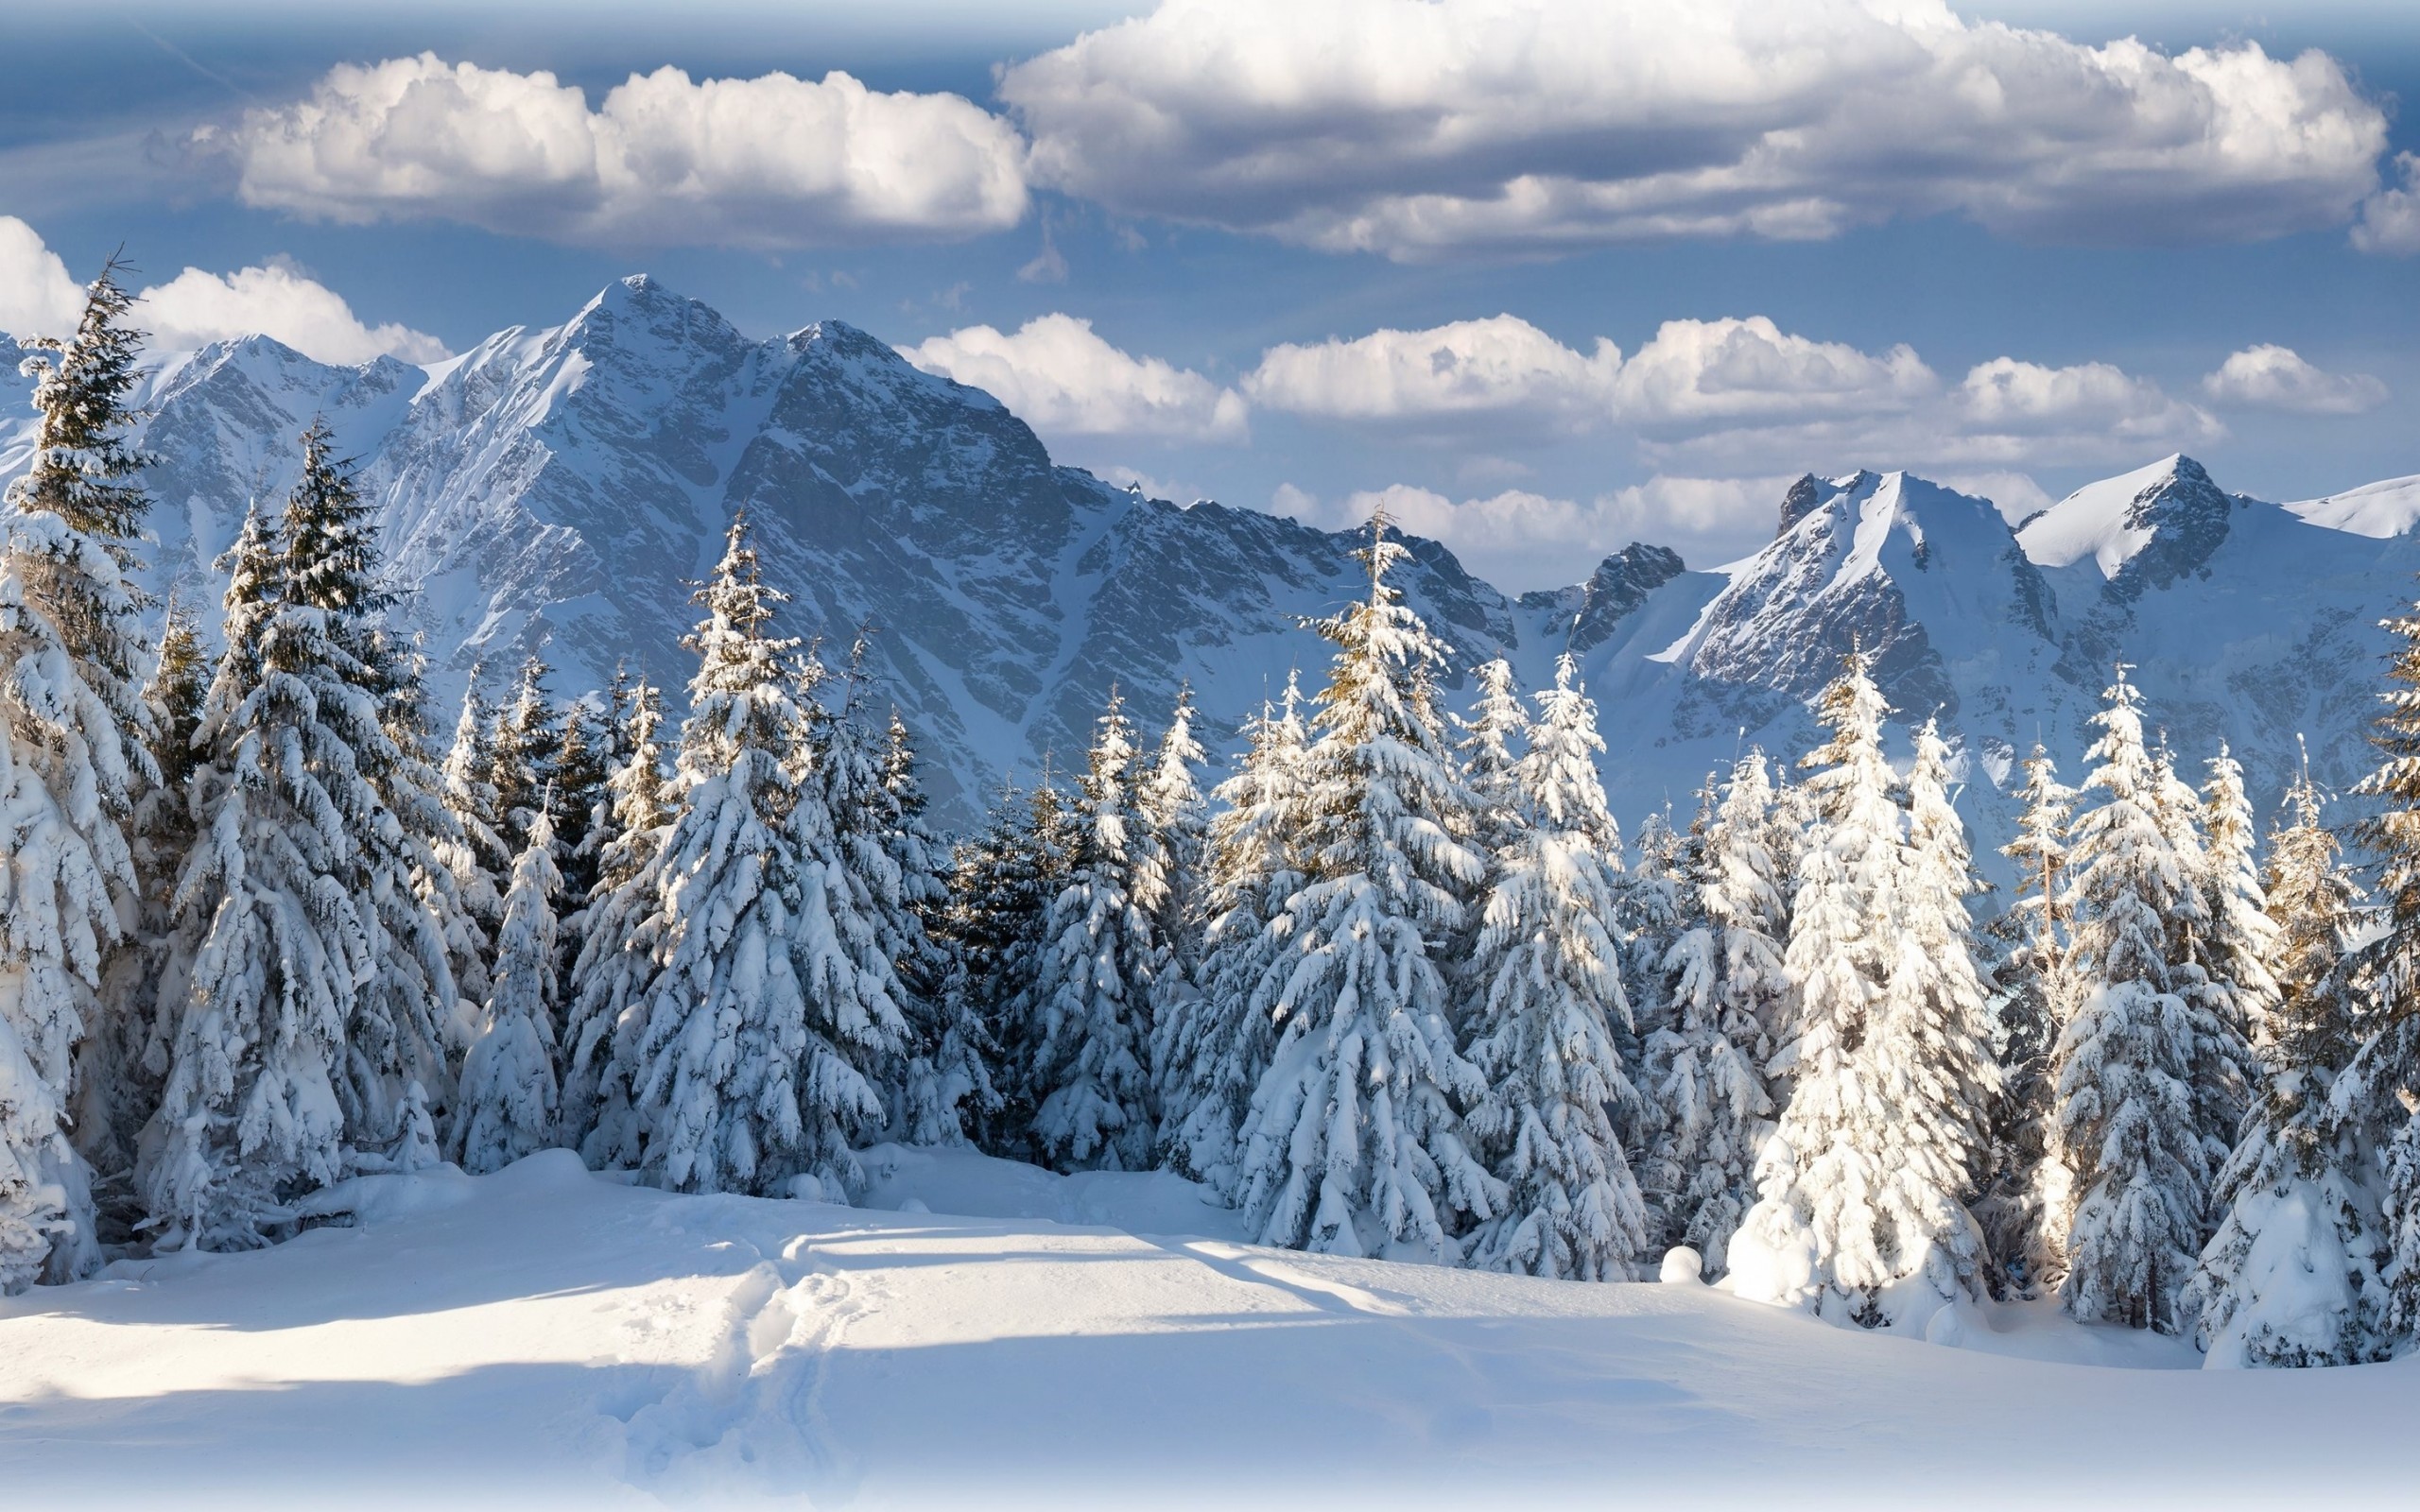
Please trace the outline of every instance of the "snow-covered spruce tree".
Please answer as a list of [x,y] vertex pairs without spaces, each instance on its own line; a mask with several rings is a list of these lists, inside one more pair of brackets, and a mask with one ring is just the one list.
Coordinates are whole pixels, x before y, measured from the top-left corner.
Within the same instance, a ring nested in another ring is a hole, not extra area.
[[1035,1143],[1046,1162],[1060,1170],[1143,1170],[1151,1168],[1155,1130],[1149,1057],[1150,986],[1167,958],[1141,899],[1155,895],[1162,883],[1135,814],[1132,727],[1114,690],[1094,741],[1076,809],[1076,841],[1070,873],[1048,911],[1032,994],[1037,1031],[1032,1075]]
[[2169,916],[2167,954],[2172,965],[2170,988],[2185,1002],[2193,1022],[2194,1055],[2189,1081],[2196,1127],[2201,1134],[2205,1168],[2214,1175],[2234,1148],[2247,1105],[2251,1059],[2246,1018],[2237,986],[2226,973],[2218,923],[2220,879],[2214,869],[2202,795],[2179,777],[2164,736],[2152,752],[2153,810],[2188,885]]
[[1651,1210],[1663,1228],[1652,1243],[1696,1248],[1710,1279],[1724,1273],[1731,1236],[1754,1197],[1754,1160],[1772,1125],[1775,1104],[1762,1068],[1772,1053],[1772,1028],[1788,1022],[1789,988],[1783,954],[1788,927],[1778,878],[1787,860],[1772,854],[1769,815],[1772,792],[1764,753],[1753,750],[1736,762],[1702,844],[1693,886],[1703,924],[1686,932],[1666,954],[1670,1002],[1668,1021],[1644,1040],[1642,1079],[1653,1124],[1639,1172]]
[[1001,1102],[992,1073],[997,1051],[975,1003],[967,964],[953,947],[946,920],[951,899],[941,870],[948,853],[929,825],[913,739],[901,714],[893,708],[886,732],[882,785],[891,817],[883,841],[898,872],[907,917],[898,971],[906,994],[910,1035],[907,1071],[890,1123],[909,1143],[962,1144],[970,1139],[970,1125],[994,1115]]
[[1033,1099],[1030,1072],[1035,1058],[1036,1026],[1028,1009],[1050,903],[1064,882],[1072,845],[1063,802],[1046,774],[1030,794],[1005,784],[981,831],[958,846],[953,853],[949,905],[943,916],[945,936],[953,954],[964,966],[964,994],[973,1015],[993,1047],[994,1106],[975,1108],[974,1134],[979,1148],[1018,1160],[1030,1158]]
[[2058,781],[2055,765],[2039,743],[2025,762],[2017,833],[2002,850],[2018,874],[2012,903],[1988,927],[1999,949],[1988,983],[1996,1019],[1996,1048],[2001,1074],[1999,1093],[1991,1101],[1990,1149],[1982,1195],[1975,1208],[1992,1259],[1994,1289],[2002,1297],[2031,1297],[2064,1277],[2064,1234],[2046,1230],[2045,1214],[2068,1211],[2067,1166],[2052,1150],[2050,1054],[2066,1013],[2059,1004],[2066,979],[2062,899],[2066,890],[2066,832],[2076,794]]
[[2181,1300],[2201,1246],[2210,1173],[2195,1115],[2196,1014],[2177,988],[2202,985],[2200,972],[2171,958],[2169,921],[2199,910],[2194,883],[2160,822],[2157,769],[2143,744],[2139,699],[2121,664],[2095,720],[2102,733],[2086,757],[2095,764],[2083,791],[2099,799],[2072,821],[2067,862],[2068,971],[2073,996],[2053,1052],[2053,1151],[2066,1165],[2067,1208],[2043,1216],[2049,1232],[2065,1236],[2063,1304],[2076,1318],[2176,1333],[2190,1326]]
[[[1155,897],[1142,898],[1166,959],[1153,979],[1150,1016],[1156,1042],[1160,1025],[1181,1016],[1198,993],[1205,927],[1206,855],[1209,815],[1197,774],[1207,758],[1193,730],[1197,715],[1189,681],[1181,685],[1170,717],[1154,752],[1137,778],[1134,793],[1135,814],[1155,862],[1160,884]],[[1155,1081],[1167,1079],[1153,1059]]]
[[1466,978],[1472,989],[1466,1012],[1467,1056],[1488,1085],[1467,1120],[1475,1152],[1504,1188],[1495,1211],[1469,1237],[1467,1258],[1478,1266],[1562,1279],[1613,1280],[1633,1279],[1649,1244],[1647,1210],[1606,1109],[1634,1096],[1614,1047],[1611,1023],[1630,1015],[1620,978],[1615,923],[1616,875],[1596,843],[1610,822],[1594,759],[1603,749],[1593,703],[1578,684],[1571,656],[1558,661],[1555,687],[1538,695],[1539,716],[1509,774],[1513,808],[1491,869],[1492,885]]
[[2266,1074],[2238,1145],[2217,1178],[2214,1205],[2223,1215],[2187,1292],[2211,1366],[2339,1365],[2377,1358],[2384,1235],[2377,1201],[2376,1155],[2360,1121],[2341,1118],[2331,1107],[2332,1087],[2359,1046],[2360,1016],[2350,952],[2362,893],[2340,861],[2337,840],[2321,823],[2322,801],[2306,769],[2288,795],[2293,821],[2273,836],[2265,897],[2272,917],[2261,977],[2280,989],[2265,1019],[2262,1053]]
[[2278,926],[2270,919],[2257,858],[2256,822],[2244,783],[2242,768],[2222,742],[2200,799],[2205,823],[2204,875],[2210,911],[2209,939],[2214,973],[2233,988],[2231,1025],[2237,1036],[2255,1040],[2264,1036],[2267,1017],[2276,1004],[2279,990],[2273,969]]
[[284,545],[256,507],[227,558],[226,640],[196,734],[199,764],[189,783],[197,834],[173,900],[173,931],[159,1003],[169,1055],[160,1106],[143,1135],[136,1182],[157,1249],[257,1246],[289,1228],[291,1199],[337,1178],[344,1170],[344,1115],[337,1086],[344,1069],[345,1031],[361,984],[374,972],[371,935],[349,882],[358,868],[357,840],[378,807],[350,746],[373,711],[337,674],[326,617],[290,604]]
[[111,263],[88,289],[76,332],[64,340],[36,340],[26,365],[37,420],[27,471],[9,485],[0,574],[0,854],[9,869],[9,905],[0,912],[0,1291],[13,1291],[38,1276],[69,1280],[98,1263],[88,1165],[71,1144],[68,1122],[78,1042],[88,1031],[123,1044],[129,1027],[106,1022],[98,989],[107,954],[123,943],[123,925],[139,918],[138,885],[125,832],[133,802],[156,781],[140,688],[142,595],[130,579],[150,502],[137,476],[148,460],[131,441],[138,334],[125,322],[131,301]]
[[[1629,988],[1633,1022],[1614,1025],[1616,1046],[1627,1064],[1643,1060],[1645,1040],[1669,1025],[1675,1012],[1672,995],[1685,986],[1694,992],[1700,985],[1688,979],[1692,954],[1711,944],[1690,880],[1686,842],[1672,823],[1668,809],[1650,814],[1638,826],[1635,862],[1620,874],[1617,888],[1617,935],[1623,953],[1622,972]],[[1626,1147],[1644,1157],[1655,1119],[1643,1101],[1615,1109]],[[1623,851],[1617,829],[1602,839],[1603,853],[1618,860]]]
[[398,741],[394,711],[419,706],[419,694],[397,683],[416,674],[382,634],[380,619],[393,595],[381,587],[373,511],[360,497],[325,421],[317,420],[302,436],[303,466],[282,516],[279,534],[285,559],[278,579],[287,609],[279,625],[308,622],[320,648],[315,669],[344,690],[340,702],[320,692],[316,718],[339,744],[320,748],[323,760],[348,761],[368,793],[352,842],[353,869],[340,875],[353,893],[375,968],[353,995],[337,1084],[349,1146],[364,1152],[391,1145],[402,1135],[403,1099],[415,1080],[441,1105],[453,1092],[452,1051],[465,1038],[450,963],[446,921],[430,906],[423,886],[440,868],[428,827],[448,823],[437,773],[425,767],[414,730]]
[[1740,1294],[1868,1326],[1915,1325],[1979,1288],[1981,1243],[1964,1204],[1979,1152],[1982,1099],[1991,1087],[1963,899],[1972,886],[1962,837],[1943,788],[1945,748],[1920,737],[1907,834],[1879,735],[1885,707],[1863,653],[1853,653],[1818,710],[1833,737],[1802,764],[1816,768],[1806,784],[1819,816],[1804,856],[1786,968],[1799,993],[1798,1039],[1775,1058],[1792,1069],[1796,1085],[1758,1161],[1759,1196],[1732,1245],[1732,1286]]
[[555,1058],[559,989],[557,909],[562,885],[551,819],[543,804],[534,811],[527,841],[514,865],[497,942],[493,985],[483,1021],[465,1059],[450,1152],[463,1169],[475,1175],[494,1171],[557,1143],[559,1102]]
[[667,776],[659,737],[662,716],[660,691],[640,678],[616,701],[622,716],[614,743],[621,754],[609,781],[610,804],[596,838],[597,877],[587,900],[583,938],[570,972],[565,1027],[561,1125],[564,1136],[593,1167],[635,1167],[641,1156],[640,1133],[627,1083],[609,1074],[614,1066],[636,1064],[639,1038],[646,1026],[646,995],[660,963],[662,919],[657,916],[658,859],[681,801]]
[[609,780],[615,765],[614,733],[623,716],[617,700],[628,698],[628,675],[617,672],[616,685],[601,705],[594,693],[569,705],[563,714],[562,741],[553,756],[546,807],[555,833],[567,898],[583,900],[596,880],[598,841],[592,843],[591,831],[610,810]]
[[1298,849],[1303,824],[1303,767],[1306,746],[1298,684],[1290,675],[1281,701],[1265,707],[1245,730],[1247,747],[1234,774],[1215,790],[1222,808],[1211,822],[1206,863],[1205,927],[1196,991],[1176,1004],[1154,1023],[1153,1064],[1161,1091],[1161,1146],[1169,1164],[1235,1200],[1241,1133],[1274,1046],[1273,1001],[1284,986],[1287,904],[1305,878]]
[[2385,930],[2360,951],[2356,969],[2371,989],[2371,1019],[2353,1064],[2334,1084],[2331,1100],[2335,1116],[2352,1123],[2383,1153],[2381,1199],[2386,1248],[2380,1330],[2383,1348],[2400,1356],[2420,1348],[2420,607],[2382,622],[2402,643],[2392,660],[2372,738],[2381,762],[2354,790],[2377,805],[2355,832],[2378,863],[2378,889],[2385,904]]
[[458,832],[440,847],[440,855],[454,878],[456,893],[476,934],[469,952],[457,954],[456,970],[459,988],[484,1001],[494,932],[500,921],[505,879],[511,860],[501,833],[502,814],[494,777],[493,744],[497,712],[481,691],[482,666],[474,663],[452,740],[441,768],[443,799]]
[[544,683],[554,669],[533,654],[524,659],[514,696],[498,710],[490,745],[492,780],[496,793],[498,833],[507,854],[514,857],[524,850],[535,817],[549,802],[555,791],[555,765],[563,745],[565,720],[549,696]]
[[1239,1179],[1240,1205],[1262,1243],[1353,1255],[1400,1250],[1439,1260],[1458,1257],[1458,1229],[1495,1216],[1503,1191],[1468,1147],[1459,1112],[1485,1093],[1485,1077],[1458,1051],[1437,955],[1463,926],[1461,894],[1481,880],[1483,860],[1454,836],[1466,829],[1471,799],[1456,773],[1432,693],[1443,648],[1385,579],[1389,569],[1409,556],[1377,515],[1362,559],[1372,575],[1369,597],[1314,627],[1336,646],[1329,681],[1318,697],[1317,739],[1305,757],[1302,849],[1307,878],[1286,906],[1288,975],[1272,1005],[1280,1039],[1253,1102]]
[[96,1185],[105,1241],[122,1242],[135,1217],[130,1180],[137,1138],[157,1099],[166,1054],[158,1011],[158,988],[166,957],[174,888],[195,836],[186,790],[197,765],[192,744],[212,674],[193,611],[182,601],[169,603],[158,656],[143,696],[151,719],[150,747],[160,779],[136,799],[128,832],[137,886],[137,910],[128,947],[113,954],[104,971],[101,1017],[79,1047],[76,1075],[75,1126],[79,1149],[101,1179]]
[[862,1177],[850,1146],[884,1114],[869,1074],[896,1055],[905,1033],[887,963],[870,957],[871,929],[850,904],[830,815],[800,758],[804,714],[791,693],[786,660],[797,644],[768,632],[780,593],[763,585],[744,518],[733,523],[723,556],[697,596],[708,614],[686,644],[700,656],[680,748],[680,776],[686,799],[654,865],[656,908],[642,931],[660,939],[661,964],[646,992],[645,1026],[601,1079],[619,1083],[641,1138],[640,1170],[649,1182],[676,1191],[769,1194],[793,1189],[842,1200]]
[[1508,662],[1499,657],[1472,670],[1477,691],[1469,716],[1453,716],[1461,736],[1456,747],[1466,784],[1474,799],[1472,846],[1491,858],[1512,840],[1522,823],[1523,796],[1513,769],[1530,741],[1530,724]]

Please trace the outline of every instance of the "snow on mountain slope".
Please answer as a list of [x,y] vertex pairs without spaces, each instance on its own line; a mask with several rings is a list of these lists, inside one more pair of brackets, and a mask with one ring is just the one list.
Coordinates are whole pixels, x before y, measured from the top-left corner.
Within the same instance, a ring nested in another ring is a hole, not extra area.
[[1980,1506],[2158,1500],[2203,1506],[2245,1505],[2324,1483],[2337,1506],[2395,1505],[2406,1490],[2414,1365],[2242,1373],[2126,1367],[2193,1365],[2190,1347],[2126,1332],[2080,1329],[2040,1310],[1984,1309],[1963,1318],[1965,1349],[1844,1331],[1691,1284],[1557,1282],[1252,1248],[1207,1223],[1187,1232],[1174,1177],[1098,1177],[1078,1183],[960,1152],[908,1152],[879,1195],[908,1211],[666,1194],[590,1174],[559,1150],[478,1179],[453,1171],[362,1179],[334,1195],[357,1220],[262,1252],[119,1263],[95,1280],[0,1300],[0,1453],[12,1497],[51,1504],[602,1506],[811,1503],[874,1506],[1582,1505],[1683,1496],[1690,1505],[1896,1503],[1954,1499]]
[[2066,567],[2090,557],[2104,577],[2112,577],[2156,535],[2155,504],[2175,482],[2181,463],[2199,473],[2199,467],[2178,454],[2125,474],[2088,484],[2026,522],[2018,533],[2030,559],[2045,567]]
[[2311,524],[2377,540],[2407,535],[2420,519],[2420,476],[2407,476],[2377,482],[2318,499],[2287,504],[2284,509]]

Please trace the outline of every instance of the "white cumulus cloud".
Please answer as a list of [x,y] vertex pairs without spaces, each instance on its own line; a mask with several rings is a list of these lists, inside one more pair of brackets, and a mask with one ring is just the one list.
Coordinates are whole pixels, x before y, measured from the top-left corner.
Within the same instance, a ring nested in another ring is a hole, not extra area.
[[1015,225],[1028,210],[1023,142],[1006,122],[956,94],[874,92],[841,71],[812,82],[776,72],[751,79],[695,79],[671,66],[629,77],[592,110],[582,92],[545,73],[489,69],[426,55],[332,68],[302,101],[246,112],[236,124],[198,133],[196,147],[231,160],[244,202],[341,222],[435,217],[569,242],[781,248],[969,236]]
[[2365,200],[2351,232],[2351,241],[2358,249],[2378,255],[2404,256],[2420,253],[2420,155],[2401,152],[2394,161],[2402,180],[2399,186],[2385,187]]
[[1400,484],[1325,498],[1289,484],[1278,487],[1270,508],[1327,529],[1350,529],[1365,524],[1381,504],[1405,531],[1443,541],[1470,570],[1511,592],[1557,587],[1582,580],[1603,557],[1636,540],[1672,546],[1696,566],[1735,556],[1772,535],[1789,477],[1711,478],[1660,475],[1587,499],[1560,498],[1520,489],[1458,500],[1427,488]]
[[83,290],[56,253],[27,223],[14,216],[0,215],[0,333],[25,337],[39,335],[63,336],[74,331],[83,301]]
[[1621,355],[1613,342],[1599,338],[1590,353],[1572,350],[1528,322],[1508,314],[1417,331],[1383,329],[1359,338],[1270,348],[1243,386],[1253,401],[1267,407],[1322,419],[1361,421],[1432,420],[1451,416],[1497,420],[1508,416],[1571,429],[1595,428],[1609,417]]
[[357,365],[389,353],[409,362],[433,362],[450,354],[440,339],[399,323],[365,324],[338,293],[284,265],[274,264],[219,275],[190,266],[166,284],[143,290],[132,318],[149,334],[149,344],[160,351],[191,348],[214,340],[253,334],[266,335],[320,362]]
[[1818,341],[1781,331],[1769,318],[1669,320],[1622,367],[1618,386],[1620,413],[1633,423],[1699,425],[1711,421],[1830,414],[1873,414],[1903,412],[1935,394],[1941,386],[1935,374],[1905,344],[1873,355],[1842,343]]
[[[435,361],[449,354],[438,338],[399,323],[366,324],[340,295],[281,260],[222,275],[189,266],[173,280],[140,290],[130,317],[155,352],[187,350],[216,340],[264,334],[320,362],[353,365],[389,353],[412,362]],[[22,336],[71,334],[83,307],[84,290],[34,230],[15,217],[0,216],[0,331]]]
[[1900,216],[1956,214],[2004,235],[2090,243],[2254,238],[2343,223],[2375,188],[2387,118],[2324,53],[2274,59],[2250,42],[2168,56],[2129,38],[2092,47],[2049,32],[1962,19],[1940,0],[1167,0],[1150,14],[1101,28],[1004,72],[999,94],[1030,135],[1036,180],[1127,213],[1261,232],[1309,246],[1413,259],[1488,249],[1541,251],[1606,242],[1717,234],[1807,239]]
[[2387,398],[2386,385],[2372,375],[2332,373],[2312,365],[2290,348],[2263,343],[2238,351],[2201,381],[2204,393],[2216,404],[2306,414],[2359,414],[2376,407]]
[[1046,438],[1061,436],[1121,436],[1214,441],[1238,441],[1247,435],[1247,404],[1240,395],[1202,375],[1155,357],[1133,357],[1098,335],[1088,319],[1055,313],[1034,318],[1009,335],[988,325],[970,326],[902,350],[917,367],[988,391]]

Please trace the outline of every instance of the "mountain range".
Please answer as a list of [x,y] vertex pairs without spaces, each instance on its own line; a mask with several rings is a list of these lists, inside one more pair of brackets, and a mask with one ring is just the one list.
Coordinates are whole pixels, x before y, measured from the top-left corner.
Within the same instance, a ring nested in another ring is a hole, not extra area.
[[[755,525],[768,580],[790,592],[788,633],[821,638],[832,661],[865,631],[873,674],[923,737],[941,820],[968,824],[1002,778],[1078,763],[1113,687],[1150,733],[1189,681],[1217,745],[1296,668],[1315,686],[1325,647],[1299,626],[1363,592],[1355,537],[1208,501],[1183,507],[1055,464],[1032,431],[988,394],[919,370],[881,341],[835,320],[752,341],[706,306],[642,275],[613,284],[561,326],[507,329],[444,363],[327,366],[259,335],[164,359],[147,378],[145,446],[155,455],[153,585],[216,606],[214,561],[254,500],[279,500],[297,471],[299,432],[324,415],[380,509],[389,556],[444,697],[477,675],[500,685],[530,653],[549,662],[559,694],[597,687],[624,662],[678,691],[686,679],[690,596],[738,510]],[[1854,644],[1874,652],[1883,690],[1906,721],[1938,718],[1966,764],[1962,801],[1985,850],[2006,834],[2014,764],[2040,740],[2076,781],[2100,692],[2123,660],[2188,776],[2225,742],[2243,762],[2265,815],[2307,747],[2319,781],[2341,789],[2370,765],[2366,735],[2389,640],[2377,622],[2410,604],[2420,561],[2420,476],[2284,506],[2228,492],[2181,455],[2087,487],[2015,526],[1992,504],[1901,472],[1800,478],[1777,503],[1774,539],[1741,561],[1692,571],[1668,548],[1633,542],[1571,588],[1510,595],[1469,575],[1443,544],[1411,537],[1407,596],[1451,646],[1456,672],[1500,654],[1534,687],[1568,648],[1599,703],[1609,793],[1625,820],[1669,802],[1685,817],[1707,772],[1751,744],[1794,755],[1813,732],[1806,704]],[[0,475],[24,467],[30,387],[0,336]]]

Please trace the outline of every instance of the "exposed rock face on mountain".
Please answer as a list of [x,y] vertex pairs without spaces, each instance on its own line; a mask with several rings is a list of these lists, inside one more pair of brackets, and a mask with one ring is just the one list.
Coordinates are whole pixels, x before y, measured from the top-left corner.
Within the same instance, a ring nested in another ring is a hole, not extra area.
[[[1113,685],[1150,728],[1189,679],[1215,735],[1230,731],[1298,666],[1315,685],[1328,649],[1300,625],[1364,592],[1358,537],[1208,503],[1183,509],[1055,465],[1030,430],[988,395],[916,370],[878,340],[836,321],[752,341],[704,306],[639,277],[611,286],[561,327],[507,330],[445,364],[326,367],[259,336],[170,360],[149,382],[158,580],[216,606],[214,559],[256,497],[273,507],[293,479],[299,431],[324,414],[381,507],[388,550],[447,697],[479,666],[501,681],[524,654],[543,654],[565,695],[600,685],[624,660],[676,689],[686,680],[690,593],[736,510],[756,524],[769,578],[795,594],[787,625],[839,661],[861,627],[871,631],[873,674],[924,738],[944,822],[966,823],[1001,776],[1076,764]],[[1612,799],[1625,817],[1688,794],[1748,744],[1795,755],[1814,733],[1805,707],[1854,644],[1868,649],[1903,720],[1937,718],[1968,760],[1964,803],[1987,850],[2005,833],[2002,788],[2015,760],[2040,739],[2079,777],[2088,717],[2116,661],[2127,660],[2188,777],[2225,740],[2244,758],[2263,802],[2282,785],[2305,733],[2321,781],[2342,787],[2368,765],[2365,733],[2386,641],[2375,623],[2410,598],[2420,478],[2281,507],[2224,492],[2191,458],[2174,457],[2084,489],[2013,531],[1990,505],[1900,472],[1800,479],[1785,494],[1776,539],[1743,562],[1692,573],[1668,549],[1636,542],[1605,558],[1585,583],[1512,599],[1469,576],[1443,546],[1418,539],[1402,584],[1465,668],[1499,653],[1534,687],[1566,648],[1579,657],[1601,710]],[[0,343],[0,472],[24,465],[27,383]]]

